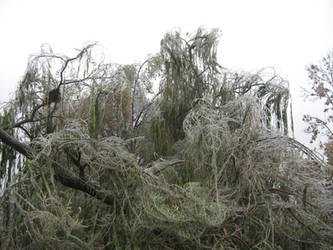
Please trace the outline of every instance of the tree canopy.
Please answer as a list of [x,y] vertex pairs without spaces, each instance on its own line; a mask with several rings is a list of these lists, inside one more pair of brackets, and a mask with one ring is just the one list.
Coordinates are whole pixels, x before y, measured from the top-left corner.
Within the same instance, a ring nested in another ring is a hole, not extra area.
[[311,142],[319,141],[320,147],[325,150],[325,154],[331,164],[333,163],[332,152],[332,145],[333,135],[332,128],[333,116],[332,117],[333,106],[333,51],[332,51],[326,55],[319,64],[312,64],[307,67],[308,76],[311,81],[311,90],[307,92],[307,96],[309,99],[318,100],[318,99],[323,101],[323,111],[320,117],[317,116],[305,115],[303,120],[307,122],[309,125],[306,131],[312,135]]
[[160,52],[147,58],[142,64],[122,65],[106,63],[103,57],[103,51],[97,43],[88,44],[71,57],[53,52],[49,46],[43,44],[40,54],[31,57],[13,99],[2,106],[0,121],[0,175],[2,191],[1,201],[3,226],[0,230],[1,248],[8,249],[247,249],[311,249],[328,248],[333,245],[331,193],[320,183],[331,166],[322,161],[316,154],[292,138],[293,128],[288,82],[267,68],[254,73],[232,71],[221,66],[217,60],[218,30],[208,31],[200,28],[193,34],[167,33],[162,40]]

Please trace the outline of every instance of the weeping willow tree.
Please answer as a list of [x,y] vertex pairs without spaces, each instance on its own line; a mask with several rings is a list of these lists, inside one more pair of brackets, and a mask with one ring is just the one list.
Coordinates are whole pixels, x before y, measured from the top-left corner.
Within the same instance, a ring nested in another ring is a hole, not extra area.
[[[54,53],[48,46],[43,46],[40,55],[31,57],[25,75],[19,85],[14,99],[2,107],[0,131],[1,161],[0,177],[2,185],[1,207],[3,225],[0,231],[2,249],[250,249],[311,249],[328,248],[333,245],[332,218],[329,204],[333,199],[320,183],[331,166],[325,164],[312,152],[287,135],[293,131],[288,83],[270,70],[261,70],[256,73],[234,72],[220,66],[217,61],[218,32],[198,29],[196,33],[183,36],[178,32],[166,34],[161,43],[161,51],[140,65],[121,65],[105,63],[100,46],[90,43],[72,57]],[[159,82],[159,90],[154,92],[153,84]]]

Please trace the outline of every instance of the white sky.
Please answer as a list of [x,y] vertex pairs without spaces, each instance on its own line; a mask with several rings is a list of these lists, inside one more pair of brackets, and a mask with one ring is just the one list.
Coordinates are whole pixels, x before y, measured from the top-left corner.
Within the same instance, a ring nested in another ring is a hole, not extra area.
[[13,92],[24,72],[29,55],[38,53],[42,43],[49,43],[55,52],[70,54],[74,52],[73,48],[80,48],[86,41],[98,41],[107,49],[112,62],[121,63],[142,62],[147,55],[158,52],[161,38],[167,32],[179,27],[183,32],[193,32],[200,26],[210,29],[219,28],[222,33],[219,48],[219,62],[225,67],[234,69],[253,70],[268,66],[276,67],[278,73],[289,80],[293,97],[294,118],[296,125],[296,137],[303,142],[307,140],[304,136],[301,118],[304,113],[321,114],[321,106],[302,102],[300,86],[307,86],[308,81],[305,69],[306,65],[318,62],[328,51],[333,49],[333,0],[208,0],[202,1],[170,0],[166,1],[152,0],[90,0],[0,0],[0,102],[7,100],[9,93]]

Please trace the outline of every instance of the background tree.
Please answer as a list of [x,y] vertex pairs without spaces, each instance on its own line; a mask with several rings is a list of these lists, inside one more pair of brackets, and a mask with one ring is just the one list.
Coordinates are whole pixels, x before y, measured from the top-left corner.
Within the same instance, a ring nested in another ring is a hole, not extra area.
[[[333,135],[331,125],[333,117],[330,113],[333,109],[333,58],[333,52],[326,55],[318,65],[314,64],[310,65],[307,69],[309,77],[312,83],[311,91],[308,94],[309,97],[317,98],[324,101],[325,106],[323,110],[326,119],[324,121],[322,118],[306,115],[303,119],[309,123],[307,131],[312,134],[312,142],[314,142],[318,137],[321,134],[330,141]],[[320,146],[325,147],[324,143],[321,142]]]
[[[312,151],[286,135],[292,130],[292,120],[288,113],[290,109],[288,83],[272,71],[262,70],[255,73],[233,72],[218,65],[216,54],[218,31],[198,29],[196,33],[183,37],[178,32],[166,34],[161,43],[161,51],[140,65],[120,65],[104,63],[100,47],[90,43],[72,57],[56,54],[47,46],[43,46],[41,54],[31,58],[24,77],[13,100],[2,107],[0,135],[1,144],[1,179],[3,184],[2,207],[4,225],[1,229],[1,248],[60,249],[207,249],[290,248],[328,248],[333,244],[332,221],[329,213],[326,194],[318,181],[324,175],[320,170],[311,175],[305,163],[309,158],[320,166],[325,166]],[[153,83],[159,83],[159,91],[153,92]],[[58,98],[51,98],[54,90],[59,92]]]
[[[332,170],[333,162],[333,130],[332,132],[333,117],[332,113],[333,109],[333,51],[331,51],[317,64],[312,64],[307,68],[308,74],[312,84],[310,92],[308,93],[308,97],[317,100],[323,101],[324,108],[322,114],[318,116],[305,115],[303,120],[307,122],[308,126],[306,130],[311,136],[311,143],[318,141],[321,149],[323,150],[326,157],[327,165],[323,167],[322,165],[320,169],[324,174],[319,182],[324,186],[327,197],[327,202],[326,213],[332,213],[333,209],[332,197],[333,169]],[[311,163],[312,167],[318,170],[318,166],[314,163]]]
[[323,115],[318,117],[307,115],[305,115],[303,120],[307,122],[309,125],[306,131],[312,135],[311,142],[319,141],[320,148],[324,150],[325,155],[329,164],[332,165],[333,161],[333,133],[332,129],[333,117],[332,113],[333,109],[333,51],[326,55],[318,65],[314,64],[310,65],[307,69],[309,77],[312,83],[311,91],[308,93],[308,97],[310,98],[322,100],[324,104]]

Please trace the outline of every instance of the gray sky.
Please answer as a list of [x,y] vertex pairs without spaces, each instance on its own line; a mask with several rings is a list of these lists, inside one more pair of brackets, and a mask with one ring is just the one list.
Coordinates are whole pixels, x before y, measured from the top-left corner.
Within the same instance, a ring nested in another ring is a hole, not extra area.
[[142,62],[147,55],[158,52],[161,38],[167,32],[179,27],[183,32],[193,32],[200,26],[210,29],[219,28],[222,33],[218,52],[220,64],[231,69],[254,70],[269,66],[275,67],[278,73],[289,80],[293,99],[294,117],[296,125],[296,137],[304,143],[308,140],[304,136],[301,118],[304,113],[321,114],[320,106],[302,100],[300,86],[306,86],[309,82],[305,69],[306,65],[320,60],[328,51],[333,49],[333,0],[327,0],[209,0],[202,1],[170,0],[166,1],[152,0],[104,0],[93,0],[89,1],[79,0],[0,0],[0,87],[0,102],[7,100],[9,93],[14,91],[25,70],[29,55],[39,53],[41,43],[49,43],[55,52],[70,54],[75,53],[74,48],[80,48],[86,41],[98,41],[105,47],[112,62],[121,63]]

